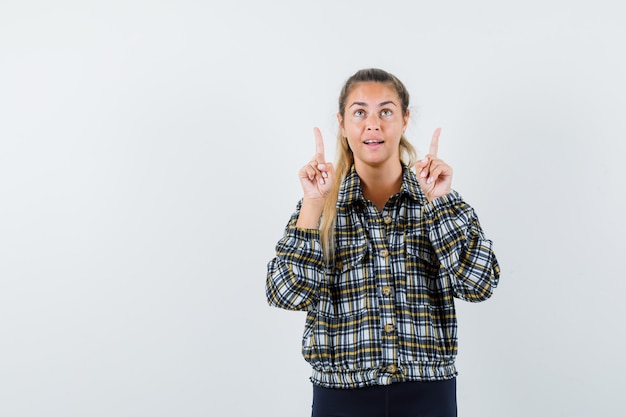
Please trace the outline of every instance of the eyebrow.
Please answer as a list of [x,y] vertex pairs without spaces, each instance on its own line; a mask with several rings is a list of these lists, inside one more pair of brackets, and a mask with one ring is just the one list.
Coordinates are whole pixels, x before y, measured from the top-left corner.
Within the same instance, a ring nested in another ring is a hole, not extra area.
[[[391,100],[389,100],[387,101],[382,102],[377,106],[381,107],[386,105],[391,104],[397,107],[397,105]],[[356,105],[358,106],[367,107],[367,103],[363,102],[360,102],[356,101],[358,102],[353,102],[349,107],[349,108]]]

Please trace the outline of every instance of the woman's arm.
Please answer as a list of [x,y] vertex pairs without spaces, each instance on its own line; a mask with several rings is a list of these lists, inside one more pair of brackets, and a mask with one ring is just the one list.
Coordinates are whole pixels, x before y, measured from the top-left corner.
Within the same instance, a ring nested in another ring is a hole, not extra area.
[[463,201],[458,193],[452,191],[451,193],[435,199],[424,208],[424,216],[430,240],[440,262],[446,270],[451,281],[455,296],[466,301],[477,302],[488,299],[499,282],[500,268],[492,247],[492,242],[486,238],[473,208]]
[[303,192],[303,197],[286,227],[284,235],[276,245],[276,256],[268,264],[268,271],[266,285],[266,296],[269,304],[278,307],[291,310],[306,310],[317,302],[317,290],[324,271],[322,246],[320,241],[319,222],[326,199],[333,186],[334,178],[334,166],[325,159],[323,138],[319,129],[314,127],[315,145],[315,154],[309,163],[303,166],[298,173]]
[[276,245],[276,255],[268,264],[266,287],[266,296],[269,305],[290,310],[307,310],[317,303],[317,291],[321,280],[324,274],[324,267],[321,243],[319,239],[319,229],[303,229],[296,226],[300,212],[301,204],[299,204],[298,209],[292,216],[286,228],[283,236]]

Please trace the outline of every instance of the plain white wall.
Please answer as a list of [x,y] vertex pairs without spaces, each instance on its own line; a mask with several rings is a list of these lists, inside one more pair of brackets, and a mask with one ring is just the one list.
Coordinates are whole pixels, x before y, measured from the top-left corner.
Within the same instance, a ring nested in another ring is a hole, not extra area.
[[476,209],[502,263],[501,284],[491,301],[476,305],[460,304],[459,407],[461,417],[625,416],[624,303],[624,155],[626,151],[626,61],[622,52],[626,31],[618,1],[349,1],[283,2],[233,1],[1,1],[0,17],[0,415],[10,417],[51,416],[307,416],[310,412],[309,368],[299,354],[304,315],[266,307],[264,291],[266,264],[300,195],[296,172],[313,154],[312,126],[321,126],[332,158],[337,94],[344,80],[358,68],[382,67],[398,75],[411,91],[413,116],[409,136],[421,152],[426,149],[432,130],[442,126],[440,155],[455,168],[454,186]]

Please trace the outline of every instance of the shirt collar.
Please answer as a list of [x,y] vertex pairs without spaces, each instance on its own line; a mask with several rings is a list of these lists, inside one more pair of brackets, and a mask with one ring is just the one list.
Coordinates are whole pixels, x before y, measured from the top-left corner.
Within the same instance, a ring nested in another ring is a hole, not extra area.
[[[358,201],[364,200],[360,183],[360,179],[353,165],[340,187],[338,195],[337,208],[349,205]],[[406,195],[410,198],[423,204],[426,202],[426,198],[418,183],[415,173],[408,167],[403,164],[403,177],[400,195]]]

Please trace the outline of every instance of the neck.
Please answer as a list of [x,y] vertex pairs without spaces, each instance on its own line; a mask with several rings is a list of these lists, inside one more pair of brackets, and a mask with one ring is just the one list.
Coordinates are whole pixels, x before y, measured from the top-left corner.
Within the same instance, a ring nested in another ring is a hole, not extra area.
[[359,164],[355,164],[355,168],[359,176],[364,197],[373,203],[382,211],[389,198],[399,192],[402,184],[402,166],[399,160],[398,163],[385,167],[377,167]]

